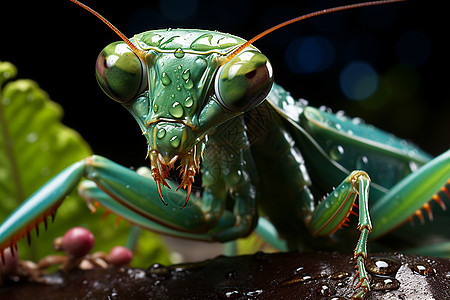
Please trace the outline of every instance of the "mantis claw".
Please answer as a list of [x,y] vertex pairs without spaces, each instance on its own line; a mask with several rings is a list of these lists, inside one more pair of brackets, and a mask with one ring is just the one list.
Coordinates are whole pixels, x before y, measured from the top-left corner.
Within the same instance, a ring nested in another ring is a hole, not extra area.
[[191,151],[185,156],[180,157],[177,155],[169,159],[163,157],[157,150],[151,149],[148,153],[151,163],[151,173],[153,178],[156,183],[159,196],[165,206],[169,204],[163,199],[162,193],[161,184],[170,189],[170,185],[166,181],[170,174],[169,171],[174,168],[175,162],[181,157],[181,162],[179,167],[181,170],[179,176],[183,179],[177,189],[177,191],[181,188],[186,189],[187,194],[185,202],[181,209],[183,209],[187,206],[190,196],[196,172],[196,168],[198,169],[198,165],[199,156],[196,151]]
[[159,196],[160,196],[160,198],[164,205],[168,206],[168,204],[164,199],[162,195],[161,188],[161,183],[158,179],[156,182]]
[[188,203],[192,188],[192,186],[196,172],[195,169],[195,162],[189,159],[187,159],[184,163],[184,165],[182,162],[182,170],[180,173],[183,179],[177,190],[181,188],[182,186],[185,190],[186,188],[187,196],[185,202],[182,208],[180,209],[184,209]]
[[187,187],[187,196],[184,204],[182,208],[180,209],[184,209],[186,206],[189,200],[190,194],[191,194],[192,182],[189,182],[189,183]]

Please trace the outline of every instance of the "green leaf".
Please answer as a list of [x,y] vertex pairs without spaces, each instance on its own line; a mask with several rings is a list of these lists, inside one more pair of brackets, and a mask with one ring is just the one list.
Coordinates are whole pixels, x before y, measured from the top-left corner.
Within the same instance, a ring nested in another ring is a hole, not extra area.
[[[38,84],[31,80],[20,80],[10,81],[17,73],[16,68],[10,63],[0,61],[0,220],[4,220],[8,215],[36,190],[54,176],[71,164],[92,154],[90,147],[77,132],[61,123],[63,112],[61,106],[51,100],[46,92],[39,88]],[[54,224],[49,224],[47,232],[43,232],[45,227],[40,225],[41,231],[38,239],[33,233],[31,247],[24,242],[19,243],[20,258],[36,260],[53,253],[52,246],[53,239],[64,234],[70,228],[76,226],[83,226],[88,228],[94,233],[96,240],[94,251],[103,251],[108,252],[113,246],[125,244],[127,239],[130,226],[123,221],[119,226],[114,226],[116,218],[108,216],[102,223],[100,214],[91,214],[84,202],[75,191],[66,199],[58,210]],[[154,250],[149,253],[142,253],[137,261],[147,261],[147,266],[155,261],[165,263],[169,262],[167,251],[157,235],[153,235],[146,245]],[[157,258],[153,256],[158,253]]]

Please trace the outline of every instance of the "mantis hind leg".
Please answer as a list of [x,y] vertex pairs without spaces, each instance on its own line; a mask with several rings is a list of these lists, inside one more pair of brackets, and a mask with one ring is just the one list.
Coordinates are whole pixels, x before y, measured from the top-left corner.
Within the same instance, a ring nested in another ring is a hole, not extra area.
[[[432,200],[436,201],[443,210],[447,210],[443,199],[450,198],[450,149],[409,175],[392,187],[388,193],[374,203],[371,208],[371,213],[375,226],[371,238],[379,237],[394,229],[415,215],[424,223],[423,210],[431,221],[433,218],[429,201]],[[445,230],[448,234],[448,229],[443,228],[439,231]]]

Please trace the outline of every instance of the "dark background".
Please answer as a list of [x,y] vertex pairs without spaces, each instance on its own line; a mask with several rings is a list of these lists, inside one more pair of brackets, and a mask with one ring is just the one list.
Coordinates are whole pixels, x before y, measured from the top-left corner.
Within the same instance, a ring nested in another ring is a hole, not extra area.
[[[336,13],[301,22],[275,32],[254,44],[269,57],[274,68],[276,82],[288,89],[295,98],[307,98],[313,106],[327,105],[335,111],[343,110],[352,117],[359,116],[369,123],[414,142],[433,155],[438,155],[449,148],[450,111],[447,39],[448,35],[447,14],[438,14],[445,8],[432,6],[430,1],[411,1]],[[63,122],[79,131],[92,147],[95,153],[108,157],[126,166],[145,166],[146,143],[133,119],[126,110],[103,94],[94,77],[94,66],[97,55],[106,44],[119,39],[102,22],[67,0],[53,1],[8,1],[8,6],[0,5],[0,60],[13,62],[19,69],[18,78],[32,78],[66,111]],[[128,36],[147,30],[172,27],[211,29],[234,34],[248,39],[273,25],[305,13],[338,5],[353,3],[349,1],[258,1],[193,1],[189,0],[153,1],[85,1],[86,4],[97,10]],[[370,66],[378,77],[377,91],[366,100],[356,101],[347,98],[340,86],[340,77],[346,66],[359,60]],[[297,57],[312,58],[318,68],[308,71],[302,70]],[[297,47],[307,41],[317,41],[324,45],[324,52]]]

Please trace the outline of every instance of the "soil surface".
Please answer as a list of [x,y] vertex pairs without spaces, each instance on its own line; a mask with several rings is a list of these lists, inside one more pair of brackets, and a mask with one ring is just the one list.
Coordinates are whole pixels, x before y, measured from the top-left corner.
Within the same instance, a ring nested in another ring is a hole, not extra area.
[[[90,270],[74,270],[66,274],[58,272],[45,276],[52,284],[41,284],[24,281],[15,282],[19,279],[12,277],[4,280],[4,284],[0,289],[0,299],[184,299],[349,299],[353,292],[352,283],[355,272],[352,256],[335,253],[306,253],[290,252],[273,254],[258,253],[254,255],[231,257],[220,256],[204,262],[166,266],[155,264],[146,270],[122,267],[97,268]],[[450,259],[416,256],[407,256],[395,253],[374,254],[366,263],[371,279],[372,290],[366,299],[450,299]]]

